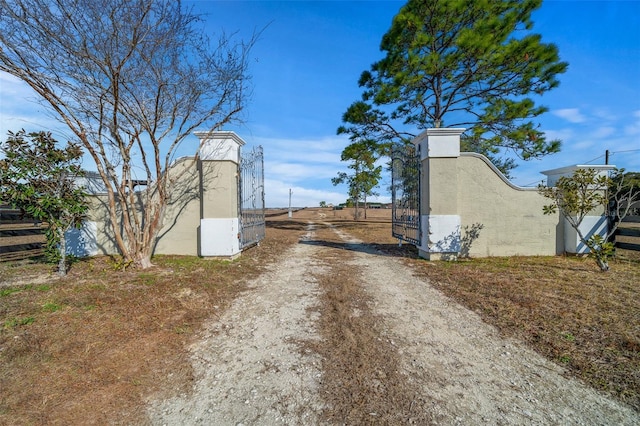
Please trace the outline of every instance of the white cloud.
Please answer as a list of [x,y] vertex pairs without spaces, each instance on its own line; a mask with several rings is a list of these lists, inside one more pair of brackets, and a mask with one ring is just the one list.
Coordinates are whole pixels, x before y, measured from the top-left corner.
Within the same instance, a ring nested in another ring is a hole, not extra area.
[[27,84],[7,73],[0,72],[0,85],[1,89],[0,104],[0,139],[5,140],[8,131],[17,131],[24,128],[27,132],[34,131],[50,131],[58,141],[65,141],[72,138],[66,126],[57,120],[41,105],[37,102],[38,98],[35,93]]
[[624,127],[624,131],[625,135],[630,136],[635,136],[640,135],[640,110],[636,110],[638,111],[634,111],[631,115],[633,117],[630,124],[629,124]]
[[600,143],[591,139],[581,138],[577,141],[572,143],[566,147],[566,152],[574,152],[578,153],[583,152],[593,147],[595,147]]
[[315,150],[298,146],[292,146],[289,150],[266,144],[263,145],[266,161],[300,163],[298,162],[321,164],[333,164],[340,163],[340,156],[341,155],[320,150]]
[[[349,141],[345,138],[339,137],[327,137],[315,139],[287,139],[253,138],[249,137],[250,143],[263,145],[265,160],[265,204],[270,207],[287,207],[289,202],[289,189],[292,189],[292,205],[298,207],[305,207],[318,206],[321,201],[334,204],[344,203],[347,198],[347,190],[346,185],[332,187],[331,178],[336,177],[339,171],[347,171],[348,163],[340,161],[340,154]],[[390,198],[386,188],[389,183],[381,182],[378,192],[383,194],[379,197],[372,197],[370,201],[389,202]]]
[[593,131],[592,136],[592,137],[597,138],[604,138],[610,136],[614,134],[616,130],[614,127],[608,126],[604,126],[597,128]]
[[341,152],[348,143],[347,139],[340,137],[312,139],[306,138],[294,139],[272,138],[261,138],[248,138],[246,139],[255,145],[262,145],[265,151],[265,158],[283,162],[325,163],[339,163]]
[[265,175],[277,179],[295,182],[312,179],[312,180],[325,179],[330,183],[330,179],[336,176],[338,172],[343,170],[345,166],[339,163],[313,164],[315,163],[289,163],[265,161]]
[[593,117],[599,120],[604,123],[611,123],[616,121],[618,117],[607,109],[603,108],[596,108],[596,109],[592,111],[592,113]]
[[299,185],[291,185],[284,181],[265,178],[265,203],[267,207],[289,207],[289,190],[291,190],[291,205],[294,207],[311,207],[318,206],[321,201],[334,204],[344,203],[347,198],[345,194],[337,191],[333,191],[318,189],[313,189]]
[[3,89],[3,94],[6,96],[15,96],[26,88],[28,90],[28,86],[20,80],[12,75],[5,72],[0,72],[0,83]]
[[309,185],[313,183],[315,187],[320,186],[331,186],[330,180],[340,171],[345,171],[348,165],[340,160],[340,154],[346,143],[344,139],[336,137],[332,138],[308,139],[289,139],[250,138],[251,143],[262,145],[264,150],[265,164],[265,178],[296,184],[307,181]]
[[563,143],[570,140],[574,137],[574,131],[571,129],[564,128],[566,129],[552,130],[554,129],[544,130],[545,135],[548,140],[553,140],[560,139]]
[[580,111],[576,108],[568,108],[564,109],[551,110],[551,113],[572,123],[581,123],[586,121],[586,117],[580,113]]
[[296,207],[307,206],[317,206],[322,201],[335,204],[344,202],[347,197],[345,188],[332,186],[331,179],[341,171],[346,171],[347,163],[340,161],[340,155],[344,147],[348,144],[348,140],[343,137],[302,138],[298,139],[250,137],[246,139],[248,144],[263,145],[265,161],[264,163],[266,203],[269,207],[280,207],[288,205],[289,188],[294,192],[292,202]]

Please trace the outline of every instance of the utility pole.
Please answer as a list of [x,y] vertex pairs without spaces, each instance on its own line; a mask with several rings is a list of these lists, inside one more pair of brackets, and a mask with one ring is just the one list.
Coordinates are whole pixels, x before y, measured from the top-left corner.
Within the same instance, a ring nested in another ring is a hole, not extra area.
[[606,150],[605,153],[605,165],[608,165],[609,163],[609,150]]
[[292,218],[292,210],[291,203],[292,191],[290,187],[289,194],[289,206],[288,217],[291,218]]

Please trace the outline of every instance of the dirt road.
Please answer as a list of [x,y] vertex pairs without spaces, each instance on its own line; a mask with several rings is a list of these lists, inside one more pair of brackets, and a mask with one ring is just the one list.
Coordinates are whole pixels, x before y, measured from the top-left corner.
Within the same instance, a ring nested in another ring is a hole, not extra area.
[[583,425],[640,424],[639,413],[563,375],[561,369],[515,341],[505,340],[475,314],[437,292],[423,279],[416,278],[400,260],[374,250],[328,224],[309,224],[308,233],[288,252],[277,254],[282,260],[249,285],[249,289],[219,317],[213,315],[210,323],[191,350],[196,379],[192,392],[165,401],[149,401],[148,413],[151,424],[263,425],[280,424],[570,424]]

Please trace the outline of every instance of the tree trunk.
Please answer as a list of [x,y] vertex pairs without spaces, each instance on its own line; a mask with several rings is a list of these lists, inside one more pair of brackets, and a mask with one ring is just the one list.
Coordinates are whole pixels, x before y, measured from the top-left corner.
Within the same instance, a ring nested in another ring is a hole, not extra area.
[[59,227],[57,231],[59,236],[59,244],[60,258],[58,264],[58,275],[62,276],[66,276],[66,240],[65,233],[63,229]]
[[601,272],[606,272],[609,270],[609,266],[607,261],[599,257],[596,258],[597,263],[600,268]]
[[365,194],[364,201],[364,218],[366,221],[367,217],[367,211],[368,207],[367,202],[367,198]]
[[140,269],[146,269],[154,266],[154,265],[151,261],[151,256],[147,254],[140,253],[137,257],[135,263]]

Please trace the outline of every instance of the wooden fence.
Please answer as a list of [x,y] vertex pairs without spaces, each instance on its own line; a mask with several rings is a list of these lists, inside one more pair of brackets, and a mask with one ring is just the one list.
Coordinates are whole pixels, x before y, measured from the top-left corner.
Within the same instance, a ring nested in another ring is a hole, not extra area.
[[43,224],[25,215],[22,211],[11,208],[7,206],[0,205],[0,261],[7,261],[38,257],[43,254],[45,241]]
[[622,222],[616,232],[615,241],[615,247],[623,250],[640,251],[640,216],[629,216]]

